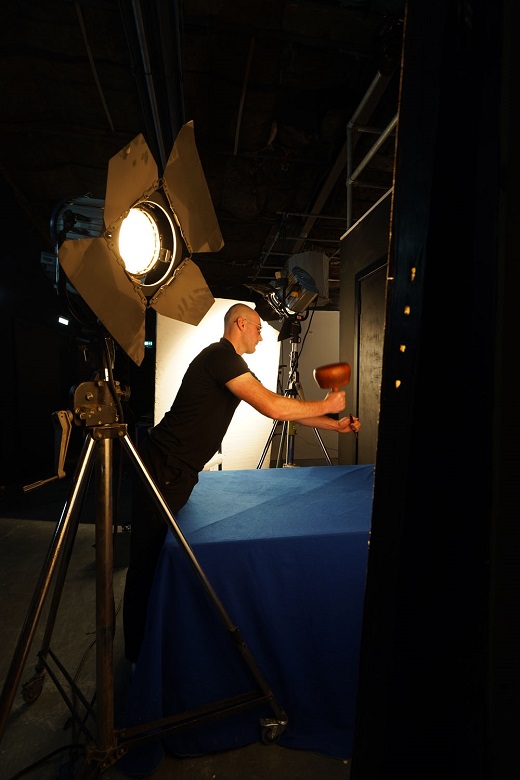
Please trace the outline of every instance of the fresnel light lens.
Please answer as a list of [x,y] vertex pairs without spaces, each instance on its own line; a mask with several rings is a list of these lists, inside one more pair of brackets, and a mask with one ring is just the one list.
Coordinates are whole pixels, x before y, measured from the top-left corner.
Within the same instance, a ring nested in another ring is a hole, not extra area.
[[156,223],[144,209],[136,207],[131,209],[122,223],[119,235],[119,251],[127,272],[132,276],[143,277],[153,268],[158,261],[161,247],[160,236]]
[[127,273],[147,294],[167,280],[179,257],[181,250],[178,234],[167,211],[154,201],[142,201],[131,208],[121,223],[117,240],[118,251]]

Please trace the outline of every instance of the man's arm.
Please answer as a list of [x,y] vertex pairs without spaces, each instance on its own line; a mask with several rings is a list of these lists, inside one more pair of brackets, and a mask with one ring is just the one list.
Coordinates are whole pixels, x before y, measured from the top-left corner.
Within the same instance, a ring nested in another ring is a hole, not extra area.
[[304,425],[304,426],[336,431],[340,433],[358,432],[361,425],[358,418],[351,415],[351,416],[338,419],[333,419],[326,416],[320,416],[312,418],[307,418],[296,420],[297,423]]
[[[227,382],[226,385],[231,392],[242,400],[247,402],[262,414],[275,420],[298,421],[321,418],[325,415],[342,411],[345,407],[345,391],[330,392],[323,400],[315,401],[305,401],[280,395],[265,388],[251,373],[247,372]],[[328,427],[338,430],[337,422],[328,418],[324,418],[328,423],[316,427]],[[303,424],[315,426],[307,421]],[[329,426],[328,421],[332,424]]]

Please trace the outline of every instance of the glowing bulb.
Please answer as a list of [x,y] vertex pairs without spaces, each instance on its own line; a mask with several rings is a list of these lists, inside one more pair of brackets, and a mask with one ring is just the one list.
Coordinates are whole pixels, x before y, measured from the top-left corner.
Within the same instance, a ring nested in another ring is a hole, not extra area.
[[156,223],[150,214],[146,211],[137,207],[129,209],[128,214],[122,222],[119,234],[119,252],[128,273],[138,276],[144,276],[153,268],[159,257],[161,245],[159,230]]

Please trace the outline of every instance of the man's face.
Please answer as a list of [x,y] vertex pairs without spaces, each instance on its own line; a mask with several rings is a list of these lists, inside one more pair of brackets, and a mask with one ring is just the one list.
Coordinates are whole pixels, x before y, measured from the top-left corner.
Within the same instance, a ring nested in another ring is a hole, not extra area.
[[244,332],[246,348],[245,351],[248,355],[254,353],[258,344],[262,340],[261,329],[262,327],[260,319],[257,313],[253,311],[247,316],[243,318],[246,322]]

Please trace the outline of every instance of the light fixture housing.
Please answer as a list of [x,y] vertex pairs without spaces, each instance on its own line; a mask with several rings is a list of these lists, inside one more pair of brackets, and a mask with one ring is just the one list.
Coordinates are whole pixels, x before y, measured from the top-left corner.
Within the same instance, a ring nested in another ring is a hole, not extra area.
[[291,318],[306,311],[309,306],[318,298],[318,291],[312,278],[306,270],[295,265],[289,272],[277,272],[275,280],[271,282],[267,290],[266,298],[268,302],[281,318]]
[[[138,366],[144,358],[145,312],[149,307],[166,316],[194,325],[198,324],[213,304],[214,299],[200,270],[191,258],[192,254],[217,252],[223,247],[223,241],[195,143],[193,122],[189,122],[180,129],[161,179],[157,166],[143,135],[139,135],[109,161],[105,201],[83,198],[65,200],[56,218],[55,234],[59,236],[58,261],[68,280],[110,334]],[[134,219],[148,232],[148,243],[136,252],[136,239],[129,233]]]

